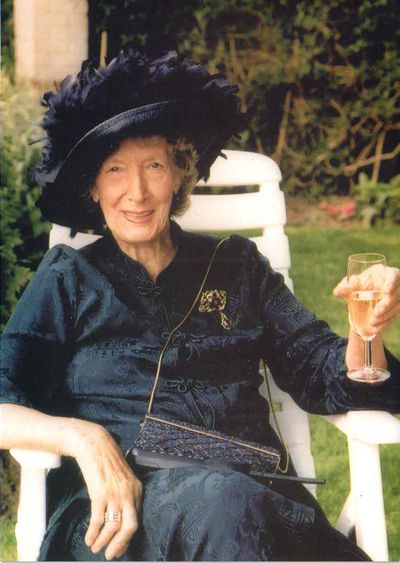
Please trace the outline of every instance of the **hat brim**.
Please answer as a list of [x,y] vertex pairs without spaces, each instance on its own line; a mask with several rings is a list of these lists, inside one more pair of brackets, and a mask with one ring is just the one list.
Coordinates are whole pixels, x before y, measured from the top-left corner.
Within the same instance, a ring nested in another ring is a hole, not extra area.
[[197,167],[199,178],[208,178],[209,169],[232,134],[226,123],[223,129],[214,121],[207,122],[207,107],[199,100],[177,100],[159,102],[127,110],[100,123],[85,134],[71,149],[59,167],[40,179],[43,189],[38,205],[46,219],[52,222],[70,227],[75,230],[85,230],[92,229],[98,232],[102,229],[104,219],[98,206],[84,204],[82,196],[87,198],[91,183],[105,158],[116,149],[121,140],[131,137],[160,135],[169,140],[184,137],[194,145],[198,156]]

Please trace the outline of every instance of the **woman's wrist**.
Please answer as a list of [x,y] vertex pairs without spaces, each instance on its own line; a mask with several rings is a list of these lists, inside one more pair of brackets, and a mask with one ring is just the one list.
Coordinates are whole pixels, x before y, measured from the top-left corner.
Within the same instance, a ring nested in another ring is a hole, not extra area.
[[65,438],[63,441],[66,448],[65,455],[67,455],[79,459],[89,454],[94,445],[99,443],[99,441],[104,440],[107,431],[101,426],[92,422],[80,419],[70,418],[64,429]]

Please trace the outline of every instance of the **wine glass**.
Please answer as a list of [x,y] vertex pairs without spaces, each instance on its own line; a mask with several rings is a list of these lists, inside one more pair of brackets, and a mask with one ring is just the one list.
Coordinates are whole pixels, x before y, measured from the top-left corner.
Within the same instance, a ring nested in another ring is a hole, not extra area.
[[383,382],[390,377],[390,373],[385,369],[373,366],[372,359],[372,341],[376,335],[375,329],[368,322],[376,305],[383,297],[383,288],[386,265],[386,259],[384,255],[371,253],[359,253],[349,256],[347,277],[349,284],[354,287],[348,300],[349,321],[352,329],[364,342],[364,366],[347,371],[347,375],[350,379],[371,384]]

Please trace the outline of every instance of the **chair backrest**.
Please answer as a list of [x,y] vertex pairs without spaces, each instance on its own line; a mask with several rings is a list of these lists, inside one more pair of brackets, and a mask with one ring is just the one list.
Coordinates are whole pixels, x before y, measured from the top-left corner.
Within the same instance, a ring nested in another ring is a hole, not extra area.
[[[198,186],[229,187],[251,186],[256,188],[250,193],[218,194],[200,194],[192,195],[190,208],[176,221],[185,229],[191,231],[224,231],[259,230],[261,234],[253,238],[260,252],[267,256],[275,270],[281,272],[288,287],[293,291],[293,283],[289,276],[290,254],[288,239],[284,232],[286,221],[286,211],[284,197],[279,184],[282,178],[278,165],[270,158],[256,153],[240,151],[224,150],[225,158],[219,157],[212,166],[210,177],[207,183],[199,182]],[[269,376],[269,385],[280,431],[289,450],[298,474],[305,476],[316,476],[310,444],[310,434],[307,414],[296,405],[289,395],[280,390]],[[72,240],[68,228],[54,225],[50,234],[50,247],[60,242],[77,248],[89,244],[99,237],[79,232]],[[268,399],[267,387],[265,381],[259,390]],[[315,486],[308,486],[312,493],[316,494]]]

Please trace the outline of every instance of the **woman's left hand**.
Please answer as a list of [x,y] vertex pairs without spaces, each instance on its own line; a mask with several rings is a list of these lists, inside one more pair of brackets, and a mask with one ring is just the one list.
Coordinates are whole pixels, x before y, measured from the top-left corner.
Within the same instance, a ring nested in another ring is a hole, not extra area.
[[400,315],[400,269],[392,267],[373,266],[357,276],[351,276],[349,281],[346,276],[335,288],[333,292],[336,297],[347,300],[353,291],[370,289],[374,288],[382,291],[383,295],[382,299],[377,303],[369,320],[369,324],[379,333],[386,328],[395,322]]
[[[71,436],[69,454],[76,458],[87,486],[90,502],[90,521],[85,537],[85,542],[92,552],[96,554],[104,549],[107,560],[122,556],[128,547],[131,540],[138,528],[142,489],[142,485],[127,463],[118,445],[108,431],[103,427],[95,423],[74,419],[70,419]],[[106,522],[105,515],[111,516]]]

